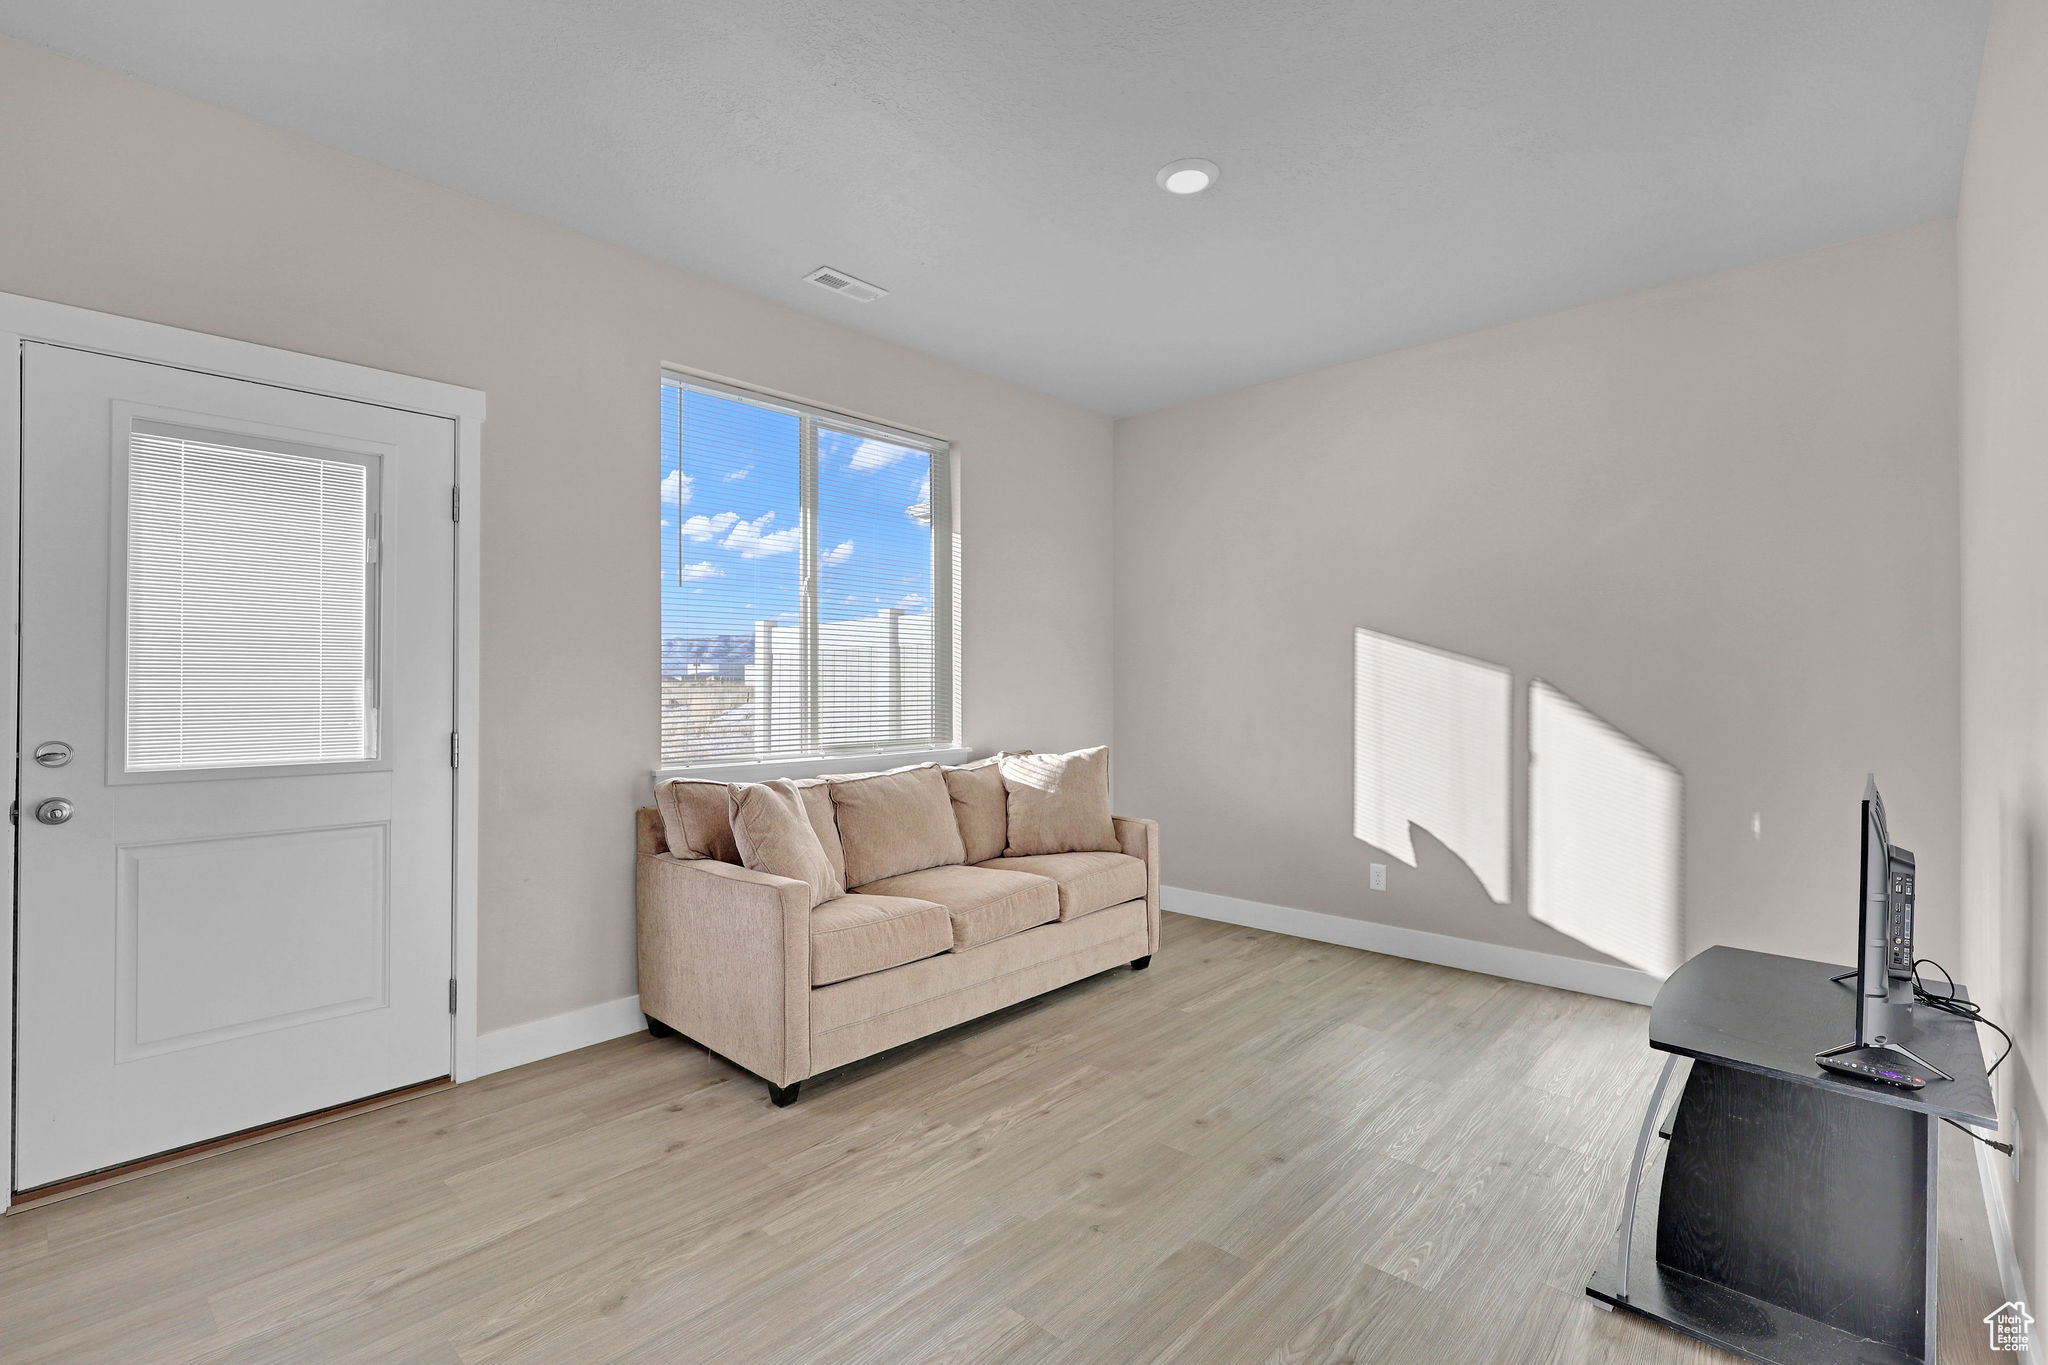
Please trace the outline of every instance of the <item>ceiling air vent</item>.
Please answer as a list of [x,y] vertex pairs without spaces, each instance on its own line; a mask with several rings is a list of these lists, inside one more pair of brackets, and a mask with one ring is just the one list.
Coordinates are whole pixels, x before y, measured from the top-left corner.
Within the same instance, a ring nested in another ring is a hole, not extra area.
[[803,278],[809,282],[858,302],[871,302],[887,295],[887,290],[859,280],[844,272],[821,266]]

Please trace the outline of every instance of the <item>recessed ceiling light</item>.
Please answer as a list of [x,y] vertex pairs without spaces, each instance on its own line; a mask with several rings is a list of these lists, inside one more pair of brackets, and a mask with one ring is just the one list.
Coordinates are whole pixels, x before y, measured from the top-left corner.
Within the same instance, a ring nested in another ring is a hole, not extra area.
[[1160,187],[1175,195],[1191,195],[1209,188],[1219,177],[1219,169],[1215,163],[1202,158],[1189,158],[1172,162],[1161,168],[1155,179]]

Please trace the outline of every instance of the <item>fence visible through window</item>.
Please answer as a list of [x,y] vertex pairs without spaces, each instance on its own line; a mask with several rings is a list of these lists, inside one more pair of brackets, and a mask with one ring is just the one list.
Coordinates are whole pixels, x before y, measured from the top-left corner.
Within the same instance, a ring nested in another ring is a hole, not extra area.
[[949,450],[945,444],[781,400],[671,376],[662,391],[662,767],[947,746],[954,740],[957,707]]

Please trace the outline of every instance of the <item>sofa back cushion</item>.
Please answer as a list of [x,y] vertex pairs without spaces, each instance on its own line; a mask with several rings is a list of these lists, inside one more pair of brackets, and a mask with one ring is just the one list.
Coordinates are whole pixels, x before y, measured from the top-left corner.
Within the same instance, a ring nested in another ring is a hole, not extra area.
[[936,764],[920,766],[867,777],[832,779],[830,788],[843,855],[845,883],[856,888],[880,879],[930,867],[963,862],[965,851],[944,777]]
[[1007,856],[1020,856],[1081,851],[1120,851],[1109,807],[1107,746],[1099,746],[1066,754],[1003,756],[998,764],[1007,796]]
[[684,779],[660,783],[656,789],[657,807],[661,814],[669,853],[680,860],[712,859],[735,864],[742,862],[734,840],[729,811],[729,783]]
[[999,756],[956,767],[946,767],[942,771],[965,852],[963,862],[973,863],[1001,856],[1007,841],[1007,796],[998,766]]
[[730,827],[744,865],[750,869],[804,881],[810,886],[810,906],[843,895],[844,885],[835,873],[806,810],[803,798],[795,783],[785,780],[756,784],[732,784],[729,789]]

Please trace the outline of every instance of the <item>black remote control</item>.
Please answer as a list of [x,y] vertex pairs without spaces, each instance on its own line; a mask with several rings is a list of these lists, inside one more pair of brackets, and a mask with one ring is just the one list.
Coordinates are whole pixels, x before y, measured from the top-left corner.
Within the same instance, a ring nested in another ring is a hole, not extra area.
[[1817,1058],[1818,1065],[1839,1073],[1910,1089],[1921,1089],[1927,1084],[1926,1078],[1907,1069],[1907,1064],[1893,1061],[1891,1054],[1881,1049],[1860,1049],[1855,1052]]

